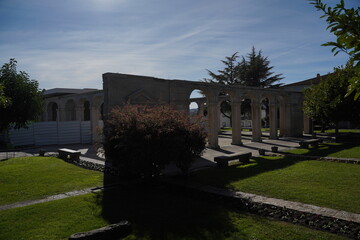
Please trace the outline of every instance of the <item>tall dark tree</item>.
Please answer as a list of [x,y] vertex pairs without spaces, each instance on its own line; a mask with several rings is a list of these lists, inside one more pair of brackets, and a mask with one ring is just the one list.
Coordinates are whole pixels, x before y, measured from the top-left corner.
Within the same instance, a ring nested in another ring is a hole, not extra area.
[[223,70],[218,70],[218,73],[215,73],[209,70],[207,70],[208,74],[209,74],[210,78],[204,78],[204,81],[208,82],[219,83],[229,85],[238,83],[240,80],[237,78],[239,77],[238,72],[238,62],[236,61],[238,57],[237,52],[230,56],[225,57],[225,59],[220,61],[226,66]]
[[[225,58],[222,62],[225,66],[223,70],[218,70],[217,73],[207,70],[208,74],[211,78],[204,78],[204,81],[208,82],[225,84],[226,85],[238,85],[258,87],[267,88],[277,88],[282,84],[276,83],[282,79],[283,79],[282,74],[275,74],[272,72],[273,66],[270,66],[270,62],[267,57],[262,56],[262,51],[257,52],[254,46],[251,52],[245,57],[241,56],[242,59],[239,63],[237,60],[239,56],[237,52],[230,56]],[[227,117],[231,119],[231,107],[230,100],[226,99],[221,105],[221,112]],[[250,101],[246,101],[242,103],[242,108],[244,113],[250,111]],[[225,96],[225,93],[221,93],[221,95]]]
[[[210,78],[204,78],[203,80],[207,82],[215,83],[219,83],[227,85],[230,85],[235,84],[239,82],[238,75],[238,62],[236,61],[238,57],[237,52],[230,56],[226,56],[224,60],[220,60],[225,66],[226,67],[222,70],[218,70],[218,73],[215,73],[207,69],[208,75],[209,73]],[[231,106],[230,101],[229,99],[225,99],[221,104],[220,110],[223,115],[231,119]],[[223,93],[219,93],[222,95],[220,96],[224,96],[227,94]]]
[[6,129],[12,124],[15,128],[25,127],[29,121],[37,120],[43,110],[43,92],[39,90],[38,83],[36,80],[30,80],[29,75],[23,71],[17,72],[17,61],[14,59],[10,59],[9,63],[5,63],[0,70],[0,91],[2,91],[2,98],[4,98],[4,104],[0,104],[0,132]]
[[256,52],[255,47],[253,47],[251,53],[248,54],[246,58],[242,56],[242,60],[237,66],[237,73],[239,80],[239,84],[247,86],[259,87],[266,88],[277,88],[282,84],[277,83],[276,85],[275,83],[283,79],[282,74],[276,74],[275,76],[273,71],[272,73],[273,66],[270,66],[270,62],[267,57],[262,56],[262,51]]

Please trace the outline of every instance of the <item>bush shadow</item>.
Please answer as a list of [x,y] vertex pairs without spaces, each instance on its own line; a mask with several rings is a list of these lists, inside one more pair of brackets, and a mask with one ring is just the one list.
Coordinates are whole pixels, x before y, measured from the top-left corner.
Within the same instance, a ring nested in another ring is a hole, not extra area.
[[[133,232],[137,238],[156,239],[225,239],[226,233],[235,231],[235,227],[232,223],[228,213],[224,208],[213,204],[196,199],[183,193],[179,193],[167,185],[157,182],[150,184],[146,184],[142,182],[126,184],[109,189],[97,194],[97,203],[102,206],[102,217],[111,223],[115,223],[124,220],[130,221],[133,227]],[[247,237],[239,231],[239,236]]]

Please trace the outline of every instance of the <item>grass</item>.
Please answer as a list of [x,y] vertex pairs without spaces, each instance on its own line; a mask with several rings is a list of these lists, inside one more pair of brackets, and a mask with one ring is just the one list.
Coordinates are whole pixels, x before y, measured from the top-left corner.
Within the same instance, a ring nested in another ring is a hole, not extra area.
[[22,157],[20,158],[14,158],[0,162],[0,205],[2,205],[22,201],[42,198],[46,196],[82,189],[89,187],[102,185],[103,177],[102,173],[81,168],[65,162],[57,158],[51,157]]
[[196,172],[191,180],[218,187],[234,189],[238,191],[247,192],[277,198],[306,203],[336,209],[348,211],[356,213],[360,213],[360,189],[358,184],[360,181],[360,166],[348,164],[332,162],[314,161],[297,161],[288,157],[260,157],[252,159],[251,163],[246,165],[235,165],[225,168],[212,168]]
[[14,240],[31,239],[67,239],[72,234],[77,232],[86,231],[125,219],[132,223],[133,233],[125,238],[126,240],[139,239],[236,239],[248,240],[261,239],[265,240],[276,239],[296,239],[300,240],[311,239],[319,240],[332,239],[338,240],[346,238],[328,233],[312,230],[307,228],[244,213],[235,212],[217,205],[202,201],[196,200],[186,196],[181,196],[161,186],[132,186],[119,189],[113,189],[102,193],[90,194],[4,211],[0,211],[0,239]]
[[[225,127],[223,128],[219,129],[222,131],[232,131],[232,127]],[[266,131],[264,132],[269,131],[270,131],[270,128],[261,128],[261,131],[263,132]],[[250,130],[249,128],[242,128],[242,131],[247,132],[251,131]]]
[[292,149],[287,151],[288,153],[313,156],[329,157],[350,158],[360,158],[360,144],[358,143],[347,144],[339,143],[322,143],[324,144],[320,144],[318,148],[315,148],[311,147],[308,149],[302,148]]
[[[360,133],[360,129],[339,129],[339,133]],[[325,130],[325,133],[335,133],[335,129],[327,129],[329,130]],[[321,133],[321,130],[316,130],[313,132],[320,133]]]

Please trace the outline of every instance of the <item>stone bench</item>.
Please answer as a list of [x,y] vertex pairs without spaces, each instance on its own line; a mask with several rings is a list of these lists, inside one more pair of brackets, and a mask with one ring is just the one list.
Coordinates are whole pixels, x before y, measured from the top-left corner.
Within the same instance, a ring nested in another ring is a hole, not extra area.
[[75,160],[79,160],[79,158],[81,154],[81,152],[79,151],[74,150],[65,148],[61,148],[63,149],[58,149],[59,157],[59,158],[64,159],[71,158],[69,159],[73,161]]
[[309,139],[311,140],[307,140],[301,141],[299,143],[300,147],[308,148],[309,144],[310,145],[314,147],[318,147],[319,143],[322,143],[322,139]]
[[229,165],[229,161],[235,160],[239,160],[239,162],[245,163],[249,163],[250,159],[252,155],[251,152],[248,152],[244,153],[238,153],[226,155],[214,157],[214,161],[216,162],[218,167],[225,167]]

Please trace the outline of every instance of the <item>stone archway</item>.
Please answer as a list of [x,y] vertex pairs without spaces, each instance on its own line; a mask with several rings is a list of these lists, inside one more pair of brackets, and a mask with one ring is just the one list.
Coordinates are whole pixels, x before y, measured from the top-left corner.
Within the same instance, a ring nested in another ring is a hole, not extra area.
[[57,121],[58,119],[58,104],[55,102],[50,102],[49,104],[48,102],[47,109],[47,121]]
[[[176,110],[188,111],[189,97],[191,93],[194,89],[199,89],[206,93],[207,103],[206,101],[208,124],[208,142],[210,147],[214,148],[218,148],[219,112],[219,92],[230,92],[232,111],[236,112],[233,118],[233,126],[240,126],[234,129],[232,138],[233,144],[241,144],[241,100],[246,97],[251,99],[252,110],[251,112],[253,124],[253,141],[261,141],[261,130],[260,99],[265,95],[269,98],[270,104],[275,104],[272,109],[276,107],[276,100],[271,99],[280,97],[281,120],[284,117],[280,128],[285,136],[302,136],[303,116],[301,108],[302,93],[298,92],[292,92],[281,89],[268,89],[252,87],[236,86],[230,86],[221,84],[201,82],[195,82],[180,80],[168,80],[142,76],[113,73],[104,73],[103,78],[104,102],[104,113],[107,114],[113,107],[122,105],[130,101],[129,99],[138,100],[133,102],[164,104],[171,104]],[[276,127],[272,127],[271,137],[276,138]],[[271,126],[276,123],[274,111],[273,110]]]

